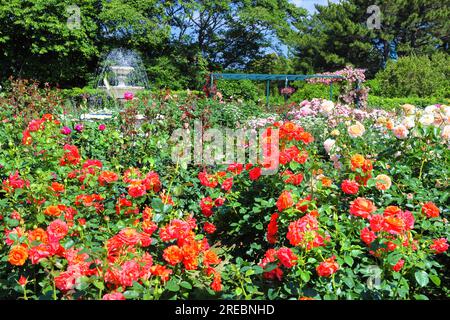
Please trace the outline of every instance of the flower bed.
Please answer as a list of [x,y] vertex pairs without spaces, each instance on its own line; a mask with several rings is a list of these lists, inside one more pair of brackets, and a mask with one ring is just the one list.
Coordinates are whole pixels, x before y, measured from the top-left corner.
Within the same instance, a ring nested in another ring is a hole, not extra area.
[[[56,113],[27,119],[19,114],[14,117],[5,112],[0,117],[0,175],[2,183],[0,194],[0,280],[0,297],[32,299],[186,299],[210,298],[233,299],[409,299],[443,298],[449,295],[448,250],[449,108],[445,106],[430,107],[420,112],[406,105],[403,117],[374,112],[368,113],[318,100],[297,105],[283,122],[275,118],[250,124],[264,126],[267,139],[273,130],[279,129],[280,144],[279,167],[276,174],[264,175],[264,163],[236,163],[214,166],[180,165],[171,161],[170,126],[177,127],[169,117],[137,127],[133,125],[134,101],[128,102],[127,110],[107,123],[87,122],[80,126],[57,119]],[[180,104],[182,122],[189,123],[205,116],[204,110]]]

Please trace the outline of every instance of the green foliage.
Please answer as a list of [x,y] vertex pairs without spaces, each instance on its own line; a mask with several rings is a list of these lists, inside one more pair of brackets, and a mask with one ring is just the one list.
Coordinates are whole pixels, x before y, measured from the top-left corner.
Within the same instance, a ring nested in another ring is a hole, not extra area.
[[96,39],[99,32],[99,26],[96,21],[97,1],[93,0],[84,1],[79,7],[81,16],[80,26],[71,28],[68,19],[74,13],[67,9],[75,3],[70,0],[39,0],[29,1],[14,0],[10,1],[2,1],[0,8],[0,21],[3,27],[0,32],[0,42],[2,49],[0,56],[0,68],[2,76],[14,75],[18,77],[37,79],[43,82],[50,82],[64,84],[70,83],[75,84],[83,81],[91,70],[89,64],[97,56],[99,49]]
[[222,94],[225,99],[239,99],[253,101],[257,101],[262,92],[262,91],[258,86],[257,82],[249,80],[239,80],[235,81],[231,80],[218,80],[217,83],[217,90]]
[[[320,84],[313,84],[303,81],[299,81],[293,84],[296,88],[296,92],[290,97],[290,101],[300,102],[304,100],[310,100],[314,98],[330,99],[330,89],[329,85]],[[339,84],[333,84],[333,102],[338,97],[339,93]]]
[[371,93],[385,97],[418,97],[422,98],[427,97],[450,98],[450,58],[448,54],[442,53],[436,53],[430,57],[426,56],[416,56],[402,57],[396,62],[390,61],[385,69],[378,72],[375,77],[374,81],[376,81]]

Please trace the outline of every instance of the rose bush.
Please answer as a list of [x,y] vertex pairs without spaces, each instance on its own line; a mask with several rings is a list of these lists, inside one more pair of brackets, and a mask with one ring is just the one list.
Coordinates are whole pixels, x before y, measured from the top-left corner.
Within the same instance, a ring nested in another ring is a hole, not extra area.
[[[244,299],[419,299],[448,297],[450,280],[448,269],[448,181],[449,175],[448,106],[435,106],[421,111],[408,106],[397,115],[375,111],[367,112],[321,100],[306,102],[294,107],[285,119],[275,114],[265,121],[260,111],[233,118],[230,114],[220,119],[220,101],[182,102],[165,96],[158,102],[163,112],[152,109],[145,114],[153,120],[137,125],[136,116],[144,106],[155,103],[134,98],[126,102],[124,110],[107,123],[83,122],[53,113],[14,114],[14,100],[1,101],[0,121],[0,260],[0,297],[32,299],[190,299],[205,298]],[[279,168],[275,174],[264,175],[265,163],[235,163],[214,166],[182,165],[171,161],[171,130],[203,119],[209,127],[237,124],[264,128],[266,143],[275,130],[279,130]],[[179,109],[173,115],[164,109],[178,105]]]

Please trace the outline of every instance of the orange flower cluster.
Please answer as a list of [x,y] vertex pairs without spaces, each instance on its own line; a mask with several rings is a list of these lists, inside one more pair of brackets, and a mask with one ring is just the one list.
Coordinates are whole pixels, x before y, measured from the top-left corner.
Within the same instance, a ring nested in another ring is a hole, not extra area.
[[80,163],[81,157],[78,149],[75,145],[71,145],[67,144],[63,148],[65,152],[63,156],[60,160],[60,164],[61,166],[72,165],[76,165]]
[[292,122],[288,121],[287,121],[283,123],[277,122],[273,124],[275,127],[279,128],[279,134],[280,140],[282,139],[286,139],[289,141],[294,140],[298,141],[302,141],[303,143],[308,144],[314,141],[314,139],[312,135],[308,132],[304,131],[304,129],[300,126]]
[[361,172],[361,175],[357,175],[356,178],[356,182],[357,182],[365,186],[367,185],[367,181],[372,177],[373,165],[372,161],[370,159],[366,159],[360,154],[356,154],[352,156],[350,160],[351,164],[351,170],[353,171],[357,171]]
[[96,194],[84,194],[76,196],[75,203],[75,205],[78,206],[82,205],[86,207],[94,207],[98,213],[103,211],[104,210],[104,206],[101,202],[105,199],[100,195]]
[[292,246],[300,246],[308,250],[316,247],[325,246],[325,242],[330,239],[329,235],[325,235],[324,233],[319,230],[319,224],[317,219],[311,214],[307,214],[299,219],[289,224],[288,231],[286,236]]
[[[134,168],[127,170],[124,174],[124,182],[129,183],[128,188],[128,193],[131,197],[136,198],[144,196],[148,192],[159,192],[161,188],[161,183],[158,174],[152,171],[147,174],[144,179],[140,179],[141,175],[139,169]],[[133,175],[137,176],[139,178],[129,178]]]
[[322,277],[329,277],[336,272],[339,268],[339,264],[335,261],[336,257],[334,256],[332,257],[327,259],[320,263],[316,268],[317,274]]

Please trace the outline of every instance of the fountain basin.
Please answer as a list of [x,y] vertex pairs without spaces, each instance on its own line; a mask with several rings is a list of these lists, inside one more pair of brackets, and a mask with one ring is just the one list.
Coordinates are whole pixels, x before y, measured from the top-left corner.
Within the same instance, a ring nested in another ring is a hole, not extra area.
[[146,87],[138,86],[111,86],[108,91],[108,89],[104,86],[99,86],[100,89],[106,91],[106,92],[111,94],[113,98],[122,100],[124,99],[124,95],[126,92],[130,92],[134,95],[139,91],[146,89],[144,88]]

